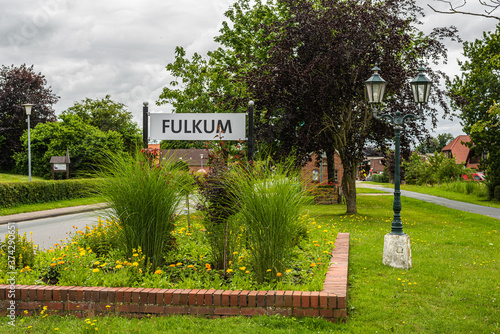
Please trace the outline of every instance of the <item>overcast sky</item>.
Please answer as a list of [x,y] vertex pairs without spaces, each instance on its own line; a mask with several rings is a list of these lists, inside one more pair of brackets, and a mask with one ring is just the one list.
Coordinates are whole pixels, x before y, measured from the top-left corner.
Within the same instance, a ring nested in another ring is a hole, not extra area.
[[[62,97],[54,107],[58,115],[75,102],[88,98],[102,98],[109,93],[114,101],[124,103],[134,115],[135,121],[142,126],[142,101],[149,101],[151,112],[170,111],[168,106],[157,107],[154,103],[163,89],[172,79],[165,70],[165,66],[173,61],[175,46],[183,46],[190,55],[195,52],[203,54],[218,47],[212,38],[217,35],[225,18],[223,14],[232,4],[233,0],[90,0],[80,1],[58,0],[0,0],[0,64],[18,66],[22,64],[34,65],[35,71],[43,74],[56,95]],[[463,39],[471,41],[482,36],[483,31],[495,30],[497,20],[470,16],[437,14],[427,7],[428,3],[443,10],[447,9],[447,4],[428,0],[417,0],[427,14],[421,27],[424,32],[429,32],[433,27],[456,25]],[[450,77],[459,74],[457,59],[461,58],[462,44],[448,42],[449,54],[449,63],[439,65]],[[447,132],[457,135],[463,133],[456,118],[453,122],[440,120],[435,134]],[[475,12],[483,11],[477,0],[472,0]]]

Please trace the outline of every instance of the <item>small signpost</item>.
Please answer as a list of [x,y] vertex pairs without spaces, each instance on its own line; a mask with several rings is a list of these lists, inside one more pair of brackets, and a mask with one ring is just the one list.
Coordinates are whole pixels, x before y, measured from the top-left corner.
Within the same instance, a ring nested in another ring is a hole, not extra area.
[[54,172],[66,172],[66,179],[69,179],[69,167],[70,161],[69,152],[67,148],[66,156],[52,156],[50,162],[52,166],[52,180],[54,180]]

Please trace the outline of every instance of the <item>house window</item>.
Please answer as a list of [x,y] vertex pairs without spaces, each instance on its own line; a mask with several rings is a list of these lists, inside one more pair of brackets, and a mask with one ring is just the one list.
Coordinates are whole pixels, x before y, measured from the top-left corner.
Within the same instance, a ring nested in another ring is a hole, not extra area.
[[334,170],[334,179],[336,183],[338,180],[338,171],[336,170]]

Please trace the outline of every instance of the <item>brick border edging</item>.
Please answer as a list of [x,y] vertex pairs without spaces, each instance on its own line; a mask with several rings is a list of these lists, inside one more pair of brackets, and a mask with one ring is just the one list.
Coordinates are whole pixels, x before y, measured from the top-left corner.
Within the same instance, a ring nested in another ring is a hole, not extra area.
[[[321,317],[330,321],[346,321],[347,314],[346,307],[348,272],[348,261],[350,237],[349,233],[339,233],[337,237],[322,291],[289,291],[275,290],[267,291],[180,289],[87,287],[75,286],[0,285],[0,315],[21,314],[25,311],[30,315],[40,312],[46,305],[48,313],[71,314],[80,317],[111,313],[137,317],[141,317],[146,314],[159,315],[184,314],[213,317],[268,315],[276,315],[304,317]],[[11,305],[15,305],[13,311]]]

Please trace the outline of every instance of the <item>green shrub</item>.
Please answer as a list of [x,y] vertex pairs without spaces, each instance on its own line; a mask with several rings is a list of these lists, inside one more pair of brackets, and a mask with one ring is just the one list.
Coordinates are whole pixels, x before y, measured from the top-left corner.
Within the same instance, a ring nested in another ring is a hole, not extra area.
[[85,229],[85,231],[80,239],[83,247],[89,247],[96,256],[99,257],[107,256],[114,249],[119,249],[120,245],[121,228],[118,222],[114,221],[104,221],[99,218],[97,224]]
[[500,201],[500,185],[498,186],[496,186],[494,190],[494,199],[498,201]]
[[100,174],[103,178],[99,191],[109,204],[112,213],[109,219],[119,221],[122,240],[120,246],[126,254],[131,255],[135,249],[140,248],[146,257],[146,261],[151,263],[153,269],[159,266],[167,252],[174,248],[175,242],[171,234],[183,196],[183,189],[193,182],[191,176],[185,172],[179,171],[170,160],[161,165],[157,163],[159,157],[148,150],[144,153],[138,153],[132,158],[119,153],[110,155]]
[[268,167],[264,170],[257,168],[249,172],[243,168],[237,169],[232,182],[235,201],[240,207],[240,214],[243,219],[247,234],[248,242],[248,249],[252,271],[257,282],[262,283],[270,270],[270,277],[276,277],[276,273],[283,273],[289,265],[294,255],[293,249],[299,242],[303,231],[299,222],[299,214],[305,198],[299,179],[298,174],[289,168],[279,165],[272,169]]
[[389,182],[389,178],[388,175],[384,174],[373,174],[372,177],[372,181],[375,182],[383,183],[387,183]]
[[43,181],[22,182],[0,183],[0,207],[10,207],[24,204],[43,203],[54,201],[93,196],[96,188],[101,181],[97,179],[79,179],[77,180]]

